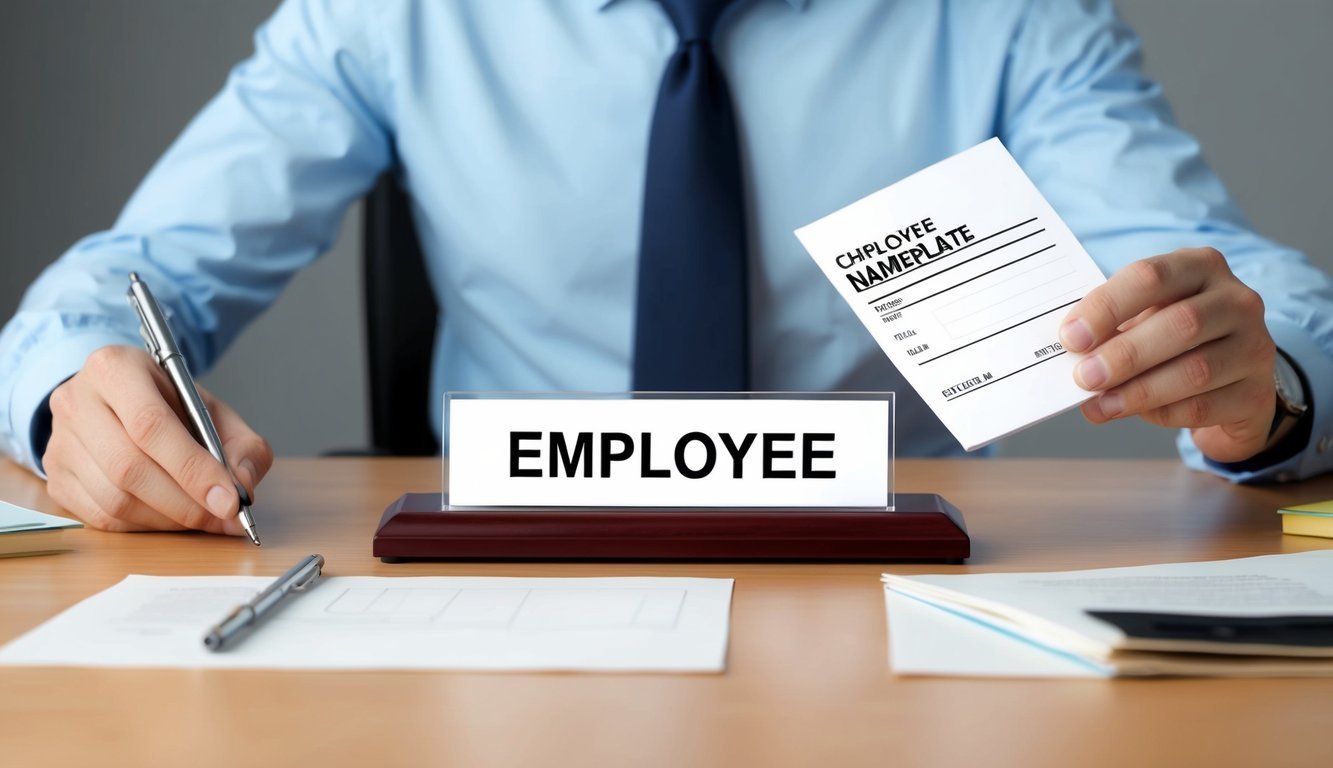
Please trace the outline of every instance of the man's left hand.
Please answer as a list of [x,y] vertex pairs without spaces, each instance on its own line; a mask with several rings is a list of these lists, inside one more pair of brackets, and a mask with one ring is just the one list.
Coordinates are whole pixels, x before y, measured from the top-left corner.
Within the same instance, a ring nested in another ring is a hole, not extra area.
[[1078,386],[1099,394],[1081,406],[1085,417],[1094,424],[1134,415],[1162,427],[1189,428],[1195,445],[1207,456],[1217,462],[1245,461],[1265,448],[1276,407],[1274,377],[1275,345],[1265,326],[1263,299],[1233,274],[1223,256],[1212,248],[1184,249],[1129,264],[1087,295],[1071,311],[1060,328],[1061,344],[1070,351],[1084,354],[1074,371]]

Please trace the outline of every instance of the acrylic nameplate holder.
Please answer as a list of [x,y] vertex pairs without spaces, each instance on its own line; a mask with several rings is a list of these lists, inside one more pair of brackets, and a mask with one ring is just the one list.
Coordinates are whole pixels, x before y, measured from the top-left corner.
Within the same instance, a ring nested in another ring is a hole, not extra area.
[[894,393],[613,393],[609,394],[454,392],[445,396],[443,434],[449,457],[442,462],[443,493],[406,493],[387,507],[373,539],[373,554],[387,562],[421,559],[470,560],[668,560],[963,561],[971,550],[961,513],[936,494],[894,493]]

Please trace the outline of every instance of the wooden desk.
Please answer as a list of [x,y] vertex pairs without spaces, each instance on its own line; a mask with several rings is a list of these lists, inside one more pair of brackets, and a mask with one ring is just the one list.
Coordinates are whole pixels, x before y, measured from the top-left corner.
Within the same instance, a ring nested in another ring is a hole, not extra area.
[[[277,574],[309,551],[326,555],[330,575],[660,575],[736,578],[728,670],[720,676],[400,673],[298,673],[146,670],[0,669],[0,763],[7,765],[487,765],[967,765],[972,766],[1333,765],[1333,682],[1312,680],[1041,681],[895,678],[888,670],[884,607],[877,565],[383,564],[370,556],[370,538],[383,506],[403,491],[436,489],[440,475],[436,460],[281,460],[258,494],[256,512],[265,547],[202,535],[81,533],[80,552],[0,561],[0,643],[130,574]],[[968,567],[892,566],[893,571],[1065,569],[1232,557],[1328,548],[1333,541],[1282,536],[1274,510],[1283,503],[1333,497],[1333,478],[1276,488],[1236,488],[1168,461],[1128,462],[973,460],[900,462],[897,475],[900,491],[939,491],[965,511],[975,551]],[[0,463],[0,499],[55,512],[40,482],[10,464]]]

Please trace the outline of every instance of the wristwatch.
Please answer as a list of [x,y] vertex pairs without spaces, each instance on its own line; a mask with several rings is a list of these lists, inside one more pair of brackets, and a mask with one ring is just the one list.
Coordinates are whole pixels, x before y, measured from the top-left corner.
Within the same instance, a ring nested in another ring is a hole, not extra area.
[[1285,435],[1308,411],[1309,407],[1300,375],[1284,353],[1279,350],[1275,359],[1274,378],[1276,393],[1276,406],[1274,418],[1269,433],[1269,444],[1273,443],[1275,439]]

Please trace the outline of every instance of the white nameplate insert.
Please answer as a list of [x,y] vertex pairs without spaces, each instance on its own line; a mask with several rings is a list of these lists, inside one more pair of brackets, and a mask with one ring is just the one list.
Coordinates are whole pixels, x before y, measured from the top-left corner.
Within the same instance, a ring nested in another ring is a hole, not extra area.
[[448,429],[450,449],[448,489],[450,506],[755,507],[885,507],[889,486],[891,402],[887,399],[734,399],[456,398],[450,399]]

